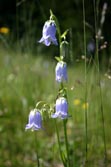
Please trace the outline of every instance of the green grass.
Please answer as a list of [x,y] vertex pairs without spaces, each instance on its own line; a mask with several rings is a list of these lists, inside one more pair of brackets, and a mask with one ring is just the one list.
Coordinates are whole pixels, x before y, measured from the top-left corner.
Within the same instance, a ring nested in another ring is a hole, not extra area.
[[[0,47],[0,58],[0,167],[11,167],[9,166],[17,167],[25,167],[36,166],[36,150],[34,140],[34,134],[29,131],[25,132],[25,126],[27,122],[29,111],[35,107],[37,101],[44,100],[47,102],[51,103],[55,101],[56,95],[58,90],[58,86],[55,82],[54,70],[55,66],[55,61],[48,60],[42,56],[37,57],[30,54],[12,51],[8,51]],[[73,167],[79,167],[83,166],[85,158],[85,124],[84,113],[85,111],[83,107],[85,94],[85,80],[84,63],[82,59],[81,62],[76,63],[72,66],[68,65],[68,82],[67,86],[69,106],[69,112],[72,117],[68,120],[67,128],[69,144],[70,155],[70,159]],[[88,167],[100,167],[104,166],[104,148],[103,135],[102,118],[100,108],[100,90],[95,71],[93,66],[89,66],[87,75],[88,105]],[[43,123],[45,130],[36,133],[37,137],[37,147],[39,154],[41,167],[59,167],[61,164],[60,156],[59,155],[54,123],[55,122],[51,119],[43,121]],[[111,137],[110,133],[111,129],[111,104],[110,100],[111,92],[110,86],[111,84],[111,80],[106,77],[102,71],[100,74],[101,78],[101,82],[102,93],[105,125],[106,140],[107,156],[107,162],[110,167],[111,163]],[[58,120],[58,125],[60,132],[61,144],[63,145],[62,148],[65,152],[64,143],[63,130],[63,126],[62,122]],[[81,103],[78,105],[74,105],[74,100],[79,99]]]

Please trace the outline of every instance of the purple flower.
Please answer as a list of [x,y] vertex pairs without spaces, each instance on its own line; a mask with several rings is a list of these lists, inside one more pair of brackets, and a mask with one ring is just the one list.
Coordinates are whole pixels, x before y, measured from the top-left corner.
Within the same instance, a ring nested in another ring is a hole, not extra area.
[[43,27],[42,36],[42,37],[39,41],[39,43],[43,43],[47,46],[49,46],[51,43],[55,45],[58,45],[56,37],[55,38],[56,32],[56,26],[54,21],[50,20],[48,21],[46,21]]
[[36,109],[32,110],[31,109],[29,116],[29,121],[25,128],[25,130],[30,129],[34,130],[38,130],[42,128],[42,118],[40,112]]
[[64,80],[67,81],[67,66],[65,62],[61,61],[59,62],[58,62],[55,69],[56,81],[59,82],[63,82]]
[[53,118],[61,117],[59,118],[64,119],[65,119],[69,117],[68,112],[68,104],[66,98],[62,97],[60,97],[56,100],[56,104],[55,108],[56,112],[50,116]]

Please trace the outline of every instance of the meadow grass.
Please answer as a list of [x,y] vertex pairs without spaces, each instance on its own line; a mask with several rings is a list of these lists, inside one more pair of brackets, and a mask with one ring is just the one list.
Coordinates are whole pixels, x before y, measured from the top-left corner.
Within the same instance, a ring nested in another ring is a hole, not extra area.
[[[27,53],[22,53],[18,51],[7,50],[1,47],[0,58],[0,124],[0,166],[8,167],[11,166],[19,166],[23,167],[27,166],[36,166],[36,150],[34,140],[34,134],[31,132],[25,132],[25,126],[28,120],[27,120],[29,112],[36,104],[37,101],[42,100],[52,103],[55,101],[56,95],[56,91],[58,90],[58,86],[55,82],[54,72],[55,68],[55,62],[51,60],[47,60],[45,56],[41,55],[37,57]],[[72,66],[68,65],[68,80],[67,87],[69,107],[69,114],[72,116],[68,119],[67,128],[68,138],[70,159],[72,166],[77,167],[84,166],[85,156],[85,121],[84,114],[86,107],[88,112],[87,123],[87,145],[88,149],[87,153],[88,167],[99,167],[105,166],[104,161],[104,144],[103,133],[102,118],[100,110],[101,105],[98,79],[97,79],[94,65],[89,64],[87,71],[87,105],[84,98],[85,96],[85,84],[84,61],[80,60],[79,62],[75,62]],[[36,133],[37,137],[37,147],[39,151],[40,162],[40,166],[43,167],[50,166],[48,167],[56,166],[57,167],[62,166],[61,161],[59,156],[58,147],[54,123],[52,119],[42,121],[45,129]],[[102,93],[102,103],[104,111],[105,134],[106,136],[107,162],[108,167],[111,165],[111,137],[110,133],[111,127],[111,111],[110,113],[111,106],[110,99],[111,91],[110,87],[111,83],[111,80],[106,77],[103,71],[100,74],[100,81]],[[58,125],[59,129],[60,139],[62,150],[65,152],[63,128],[61,121],[57,120]],[[75,104],[75,100],[80,102]]]

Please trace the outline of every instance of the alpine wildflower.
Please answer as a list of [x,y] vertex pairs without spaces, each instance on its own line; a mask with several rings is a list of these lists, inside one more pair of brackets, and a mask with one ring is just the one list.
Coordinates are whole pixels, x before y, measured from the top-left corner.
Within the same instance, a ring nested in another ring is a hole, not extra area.
[[60,60],[57,64],[55,69],[56,81],[60,83],[60,82],[67,81],[67,66],[65,62],[61,61]]
[[68,112],[68,103],[66,99],[67,98],[61,97],[59,97],[56,101],[55,109],[55,113],[50,116],[53,118],[55,118],[60,117],[61,119],[65,119],[69,117]]
[[56,26],[54,21],[52,20],[48,20],[50,21],[46,21],[43,27],[42,36],[42,38],[37,42],[45,44],[47,46],[49,46],[51,44],[58,45],[57,40],[55,34],[56,36]]
[[84,110],[88,109],[89,105],[89,103],[87,102],[85,103],[83,103],[82,107]]
[[32,110],[31,110],[29,114],[29,119],[28,123],[25,128],[25,130],[30,129],[32,129],[32,132],[34,130],[38,130],[42,128],[42,118],[40,112],[36,109]]
[[77,106],[79,106],[81,102],[80,99],[75,99],[74,101],[74,105]]
[[9,28],[7,27],[1,27],[0,29],[0,33],[4,34],[8,34],[9,32]]

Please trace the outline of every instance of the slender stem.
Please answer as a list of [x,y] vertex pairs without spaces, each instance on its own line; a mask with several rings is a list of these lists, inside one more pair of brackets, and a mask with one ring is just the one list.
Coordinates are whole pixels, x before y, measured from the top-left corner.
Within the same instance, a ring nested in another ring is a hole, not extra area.
[[107,164],[107,155],[106,142],[106,138],[105,129],[105,125],[104,114],[103,105],[102,94],[101,85],[100,88],[100,95],[101,99],[100,97],[101,102],[100,106],[101,104],[101,110],[102,124],[103,134],[104,148],[104,160],[106,166]]
[[55,120],[55,126],[57,137],[59,149],[60,155],[62,161],[64,166],[65,166],[65,164],[62,152],[61,147],[60,139],[59,135],[58,126],[57,128],[56,118]]
[[[100,39],[96,38],[96,59],[95,60],[97,64],[98,80],[99,85],[100,97],[100,109],[102,120],[102,125],[103,135],[104,149],[104,154],[105,158],[104,156],[105,165],[107,165],[107,156],[106,141],[105,128],[104,113],[103,106],[102,91],[101,85],[100,80],[101,82],[100,73],[100,69],[99,58],[98,47],[98,43],[99,41],[98,40]],[[96,6],[95,0],[93,0],[94,6],[95,21],[95,32],[97,35],[97,30],[98,32],[97,27],[98,12],[98,7],[99,1],[96,2],[98,2]],[[97,12],[97,16],[96,14]]]
[[18,0],[16,0],[16,30],[17,34],[16,32],[17,45],[18,48],[17,49],[19,48],[19,15],[18,8],[17,3],[18,5]]
[[[85,20],[85,4],[84,0],[83,1],[83,22],[84,36],[84,49],[85,63],[85,103],[87,103],[87,65],[86,62],[87,64],[86,59],[87,59],[86,56],[86,35]],[[86,162],[87,164],[87,160],[88,146],[88,141],[87,126],[87,108],[86,106],[85,113],[85,141],[86,145],[85,148],[86,158]]]
[[34,136],[35,148],[37,161],[37,167],[40,167],[39,156],[38,155],[37,144],[36,131],[34,131]]
[[70,167],[70,165],[69,152],[68,142],[67,133],[67,127],[66,129],[67,120],[65,118],[63,121],[64,130],[65,142],[67,155],[67,167]]
[[[55,124],[57,137],[59,148],[60,156],[63,163],[64,167],[70,167],[69,155],[68,142],[67,136],[66,121],[68,120],[63,120],[64,134],[65,138],[65,142],[67,155],[67,160],[63,153],[61,149],[61,145],[60,141],[58,128],[57,125],[56,121],[55,119]],[[55,20],[58,34],[59,42],[59,46],[60,57],[61,59],[61,55],[64,59],[64,55],[62,55],[61,46],[61,33],[59,23],[56,17],[53,15],[54,19]],[[67,94],[64,88],[64,85],[62,81],[60,84],[60,90],[63,90],[63,92],[61,93],[65,94],[62,96],[67,96]]]

